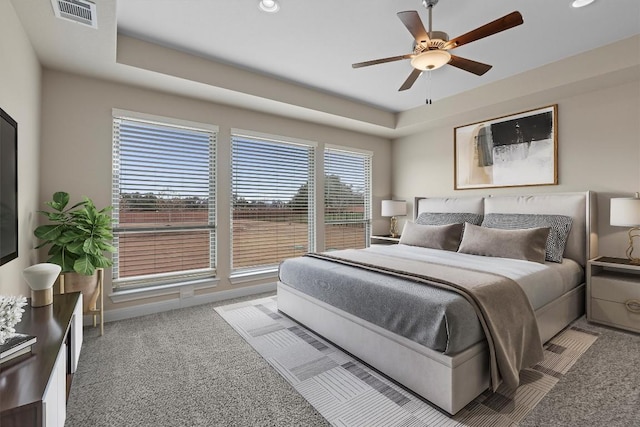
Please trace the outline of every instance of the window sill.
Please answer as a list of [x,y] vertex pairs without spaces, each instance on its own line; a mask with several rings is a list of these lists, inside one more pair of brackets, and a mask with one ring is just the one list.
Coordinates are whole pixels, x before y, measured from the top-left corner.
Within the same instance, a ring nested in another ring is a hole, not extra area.
[[183,295],[192,296],[194,291],[198,289],[215,288],[221,279],[215,278],[209,278],[169,284],[155,285],[140,288],[115,290],[108,297],[115,303],[119,303],[149,298],[174,294],[179,294],[181,298]]
[[233,285],[246,283],[264,279],[277,279],[278,275],[278,267],[276,266],[271,268],[249,271],[243,271],[232,274],[229,279],[231,284]]

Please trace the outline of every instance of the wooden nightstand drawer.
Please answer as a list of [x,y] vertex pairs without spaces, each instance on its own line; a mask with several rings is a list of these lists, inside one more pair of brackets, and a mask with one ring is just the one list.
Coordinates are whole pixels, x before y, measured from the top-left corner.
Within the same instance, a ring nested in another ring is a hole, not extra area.
[[611,272],[600,275],[593,275],[591,278],[591,295],[593,298],[620,303],[624,303],[630,300],[636,300],[640,301],[640,276],[623,273]]
[[631,305],[631,309],[624,304],[593,298],[591,301],[591,311],[593,320],[607,324],[620,327],[638,332],[640,332],[640,311],[636,312],[630,311],[635,306]]

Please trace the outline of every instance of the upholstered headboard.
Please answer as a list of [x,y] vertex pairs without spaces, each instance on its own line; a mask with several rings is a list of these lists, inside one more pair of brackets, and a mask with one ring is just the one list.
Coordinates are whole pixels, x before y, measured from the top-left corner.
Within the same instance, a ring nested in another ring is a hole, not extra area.
[[484,197],[471,197],[449,198],[426,198],[416,198],[416,218],[420,213],[425,212],[459,213],[469,213],[484,214]]
[[554,214],[571,216],[573,220],[566,246],[564,256],[574,260],[585,267],[587,260],[597,256],[596,209],[596,196],[594,192],[588,191],[587,192],[565,193],[553,193],[530,195],[516,195],[476,197],[442,198],[416,198],[415,204],[416,210],[416,217],[423,212],[464,212],[485,214],[490,213],[543,214]]

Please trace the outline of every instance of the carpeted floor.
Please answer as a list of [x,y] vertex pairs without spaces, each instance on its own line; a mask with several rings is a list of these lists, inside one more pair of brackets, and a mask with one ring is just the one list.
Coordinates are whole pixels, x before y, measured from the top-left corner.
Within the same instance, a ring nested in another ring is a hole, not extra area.
[[[68,402],[66,427],[137,426],[324,426],[329,424],[213,310],[214,303],[105,324],[105,335],[99,338],[96,328],[86,328],[78,369],[74,377]],[[260,296],[234,300],[249,300]]]
[[640,426],[640,335],[589,323],[583,317],[575,325],[599,333],[599,338],[572,368],[569,372],[539,404],[520,425],[528,427],[539,426],[592,426],[623,427]]
[[[598,338],[598,334],[580,328],[570,327],[553,338],[545,347],[544,361],[520,373],[520,386],[514,390],[502,385],[494,392],[488,390],[476,398],[453,416],[444,413],[413,393],[408,391],[322,338],[277,311],[277,296],[217,307],[216,311],[277,371],[335,427],[368,427],[373,426],[426,427],[442,426],[453,427],[509,427],[522,421]],[[423,380],[427,385],[431,378],[426,375]]]
[[[212,307],[270,295],[257,296],[173,311],[105,324],[105,336],[98,337],[95,329],[85,329],[85,337],[78,370],[74,378],[67,409],[67,426],[321,426],[329,424],[267,362],[214,311]],[[589,324],[581,318],[577,326],[600,333],[600,337],[520,425],[527,426],[629,426],[640,420],[640,336]]]

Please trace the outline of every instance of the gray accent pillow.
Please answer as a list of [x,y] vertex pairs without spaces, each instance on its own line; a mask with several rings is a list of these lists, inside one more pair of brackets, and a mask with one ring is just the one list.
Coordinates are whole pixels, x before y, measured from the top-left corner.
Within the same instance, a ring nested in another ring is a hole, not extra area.
[[453,251],[457,250],[462,236],[463,224],[435,225],[426,225],[416,224],[412,222],[406,222],[403,229],[399,243],[402,244],[442,250]]
[[429,225],[444,225],[458,223],[462,224],[466,222],[476,225],[480,225],[483,220],[483,215],[474,213],[448,213],[424,212],[419,215],[415,221],[416,224]]
[[550,228],[535,228],[512,230],[482,227],[467,223],[466,222],[463,235],[458,252],[477,255],[527,260],[540,263],[544,263],[545,259],[545,247]]
[[506,229],[519,229],[548,227],[551,229],[546,244],[546,251],[545,260],[554,262],[561,263],[572,223],[572,217],[563,215],[537,214],[506,214],[490,213],[485,215],[482,225],[484,227]]

